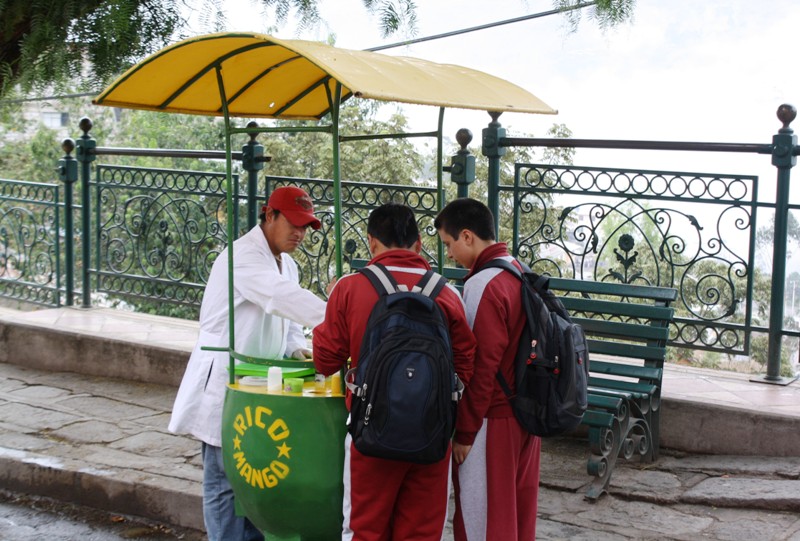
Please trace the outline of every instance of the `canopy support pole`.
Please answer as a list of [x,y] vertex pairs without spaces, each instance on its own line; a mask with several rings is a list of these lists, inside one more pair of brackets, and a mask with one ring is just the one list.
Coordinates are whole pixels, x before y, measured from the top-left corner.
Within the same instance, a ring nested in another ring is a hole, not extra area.
[[[443,126],[445,107],[440,107],[439,112],[436,138],[437,138],[437,214],[443,209],[444,205],[445,193],[443,183],[443,151]],[[440,239],[437,239],[437,250],[438,272],[442,273],[444,267],[445,259],[443,244]]]
[[332,122],[331,129],[332,138],[334,190],[334,222],[336,273],[337,278],[340,278],[343,274],[342,239],[341,214],[342,210],[340,162],[339,118],[342,90],[342,86],[337,80],[330,110]]
[[218,63],[215,68],[224,119],[225,133],[226,173],[226,204],[227,226],[227,257],[228,279],[228,315],[229,337],[229,384],[235,384],[235,361],[232,354],[235,350],[234,319],[234,285],[233,246],[235,230],[234,217],[232,169],[231,132],[230,119],[227,100],[221,71],[221,67]]

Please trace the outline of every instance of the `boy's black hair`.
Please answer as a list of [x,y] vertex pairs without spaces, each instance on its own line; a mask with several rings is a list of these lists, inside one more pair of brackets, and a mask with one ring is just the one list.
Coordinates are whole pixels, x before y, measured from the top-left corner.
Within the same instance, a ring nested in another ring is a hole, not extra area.
[[373,210],[368,218],[367,233],[378,240],[388,248],[411,248],[419,238],[419,230],[412,209],[405,205],[393,203],[387,203]]
[[452,201],[446,205],[434,220],[434,226],[437,231],[442,230],[456,240],[464,229],[471,230],[479,239],[487,241],[495,241],[494,217],[490,209],[482,202],[469,198],[460,198]]

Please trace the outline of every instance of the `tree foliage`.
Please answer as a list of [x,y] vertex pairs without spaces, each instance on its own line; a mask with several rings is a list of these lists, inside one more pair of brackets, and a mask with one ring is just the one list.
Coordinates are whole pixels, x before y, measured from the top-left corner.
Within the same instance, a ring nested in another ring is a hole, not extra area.
[[413,0],[398,0],[395,2],[382,2],[375,0],[363,0],[367,9],[378,14],[380,19],[381,28],[383,37],[387,37],[400,31],[404,27],[412,34],[416,26],[416,7]]
[[[176,0],[51,0],[47,1],[13,0],[0,0],[0,95],[6,94],[14,84],[19,83],[24,90],[77,80],[85,73],[85,85],[89,88],[97,88],[99,82],[119,73],[121,68],[130,65],[143,56],[166,45],[182,24]],[[84,60],[88,68],[83,71]]]
[[[25,92],[53,87],[78,86],[83,90],[95,91],[127,68],[144,57],[185,36],[189,30],[185,16],[186,10],[196,10],[201,3],[203,18],[218,31],[224,24],[222,0],[0,0],[0,96],[6,96],[17,84]],[[414,0],[362,0],[367,11],[377,14],[384,35],[389,35],[403,28],[413,33],[416,24]],[[276,25],[284,24],[291,15],[295,14],[300,30],[319,23],[318,0],[252,0],[253,4],[261,6],[271,14]]]
[[[136,62],[176,40],[186,37],[191,31],[187,24],[186,12],[197,13],[201,23],[211,31],[220,31],[225,27],[224,0],[0,0],[0,97],[7,97],[18,86],[23,94],[48,88],[62,90],[68,85],[86,91],[95,91]],[[412,35],[416,34],[417,10],[414,0],[362,0],[365,9],[376,17],[384,38],[397,33]],[[253,6],[261,6],[265,18],[278,28],[294,16],[300,31],[320,23],[319,0],[251,0]],[[605,28],[631,20],[636,0],[597,0],[589,9],[589,17]],[[582,0],[554,0],[556,7],[564,10],[569,21],[576,30],[582,15]]]
[[[633,16],[636,0],[596,0],[588,10],[589,18],[595,21],[603,30],[631,20]],[[556,8],[563,10],[573,29],[576,30],[584,14],[583,9],[575,9],[577,6],[588,3],[583,0],[554,0]]]
[[[340,171],[343,180],[355,180],[380,184],[408,184],[420,177],[423,167],[423,158],[408,138],[378,140],[356,140],[344,142],[340,145]],[[270,174],[306,178],[333,178],[333,162],[330,146],[330,135],[324,134],[279,133],[264,139],[265,151],[274,157],[268,168]],[[341,135],[378,135],[409,132],[408,121],[405,115],[397,111],[385,118],[379,112],[385,106],[378,102],[366,100],[352,100],[342,107],[340,114]],[[313,125],[313,122],[279,121],[277,125]]]

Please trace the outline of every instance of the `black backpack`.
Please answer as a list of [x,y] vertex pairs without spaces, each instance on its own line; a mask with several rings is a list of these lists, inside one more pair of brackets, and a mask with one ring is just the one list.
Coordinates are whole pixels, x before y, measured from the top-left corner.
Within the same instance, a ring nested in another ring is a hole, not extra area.
[[454,430],[457,401],[463,388],[454,370],[452,350],[446,316],[434,300],[446,283],[445,279],[430,269],[410,292],[400,287],[383,265],[374,264],[359,270],[368,278],[379,294],[379,299],[371,311],[362,341],[357,367],[348,371],[345,381],[352,394],[350,431],[355,446],[363,455],[425,464],[434,463],[445,457]]
[[494,259],[480,269],[499,268],[509,272],[522,281],[522,304],[527,322],[521,335],[515,360],[515,394],[499,371],[496,376],[504,392],[509,399],[516,417],[522,427],[532,434],[542,437],[559,435],[578,426],[587,407],[587,392],[589,372],[589,352],[583,329],[573,322],[559,299],[548,289],[549,278],[534,273],[525,265],[522,272],[508,260]]

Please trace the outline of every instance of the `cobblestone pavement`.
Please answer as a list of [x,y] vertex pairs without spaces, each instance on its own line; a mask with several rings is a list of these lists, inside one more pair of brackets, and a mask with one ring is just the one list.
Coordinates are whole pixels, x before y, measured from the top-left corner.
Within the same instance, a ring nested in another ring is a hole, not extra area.
[[[131,382],[64,372],[48,372],[0,362],[0,488],[20,494],[31,493],[115,513],[135,516],[179,526],[202,530],[200,445],[190,438],[169,434],[166,427],[176,388],[169,386]],[[612,479],[610,494],[591,504],[582,498],[589,478],[585,472],[587,448],[584,440],[560,439],[545,441],[542,462],[542,485],[539,501],[538,539],[609,540],[800,540],[800,458],[688,455],[666,451],[655,464],[621,463]],[[449,527],[445,539],[453,539]]]

